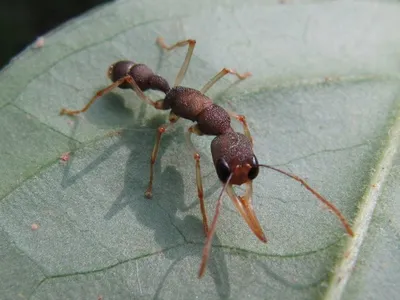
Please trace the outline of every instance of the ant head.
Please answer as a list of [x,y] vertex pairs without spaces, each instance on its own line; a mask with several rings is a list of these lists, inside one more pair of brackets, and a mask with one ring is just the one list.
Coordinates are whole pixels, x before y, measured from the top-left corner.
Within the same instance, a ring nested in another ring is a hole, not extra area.
[[[259,171],[259,167],[257,159],[253,152],[252,143],[248,137],[240,133],[230,131],[226,133],[218,136],[211,142],[211,150],[216,171],[219,178],[224,184],[224,188],[235,206],[253,232],[261,241],[266,242],[266,238],[253,209],[252,204],[252,180],[257,177]],[[242,196],[238,196],[233,189],[233,185],[241,185],[246,184],[246,193]]]
[[212,141],[211,150],[216,171],[219,178],[225,184],[232,173],[230,184],[241,185],[256,178],[259,172],[258,161],[252,150],[252,142],[243,134],[232,131],[218,136]]
[[[143,91],[150,89],[157,90],[167,93],[170,89],[168,82],[162,77],[153,73],[153,72],[149,67],[144,64],[137,64],[131,61],[119,61],[109,66],[107,73],[108,78],[115,83],[118,80],[123,78],[128,75],[135,81],[139,88]],[[117,87],[125,89],[131,89],[132,85],[128,82],[124,82]]]

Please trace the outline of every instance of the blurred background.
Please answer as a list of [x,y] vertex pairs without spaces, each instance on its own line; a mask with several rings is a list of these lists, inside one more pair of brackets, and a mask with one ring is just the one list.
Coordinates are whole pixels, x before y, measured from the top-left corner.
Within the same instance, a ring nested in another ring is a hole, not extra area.
[[38,38],[68,20],[79,15],[92,8],[102,3],[111,2],[110,0],[70,0],[66,1],[54,0],[0,0],[0,68],[2,68],[15,56],[19,53],[27,46],[31,44]]

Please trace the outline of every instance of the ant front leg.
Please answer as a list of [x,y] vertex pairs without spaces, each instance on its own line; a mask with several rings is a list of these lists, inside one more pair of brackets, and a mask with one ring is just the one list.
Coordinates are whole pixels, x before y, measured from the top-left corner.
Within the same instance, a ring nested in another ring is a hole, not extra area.
[[169,123],[167,124],[162,125],[157,129],[157,133],[156,140],[151,156],[150,169],[150,177],[148,187],[145,193],[145,195],[149,200],[152,196],[152,189],[154,173],[154,166],[157,156],[161,139],[163,133],[165,133],[168,127],[171,126],[176,123],[176,122],[179,118],[180,117],[174,114],[175,113],[170,112],[169,119]]
[[191,140],[191,134],[203,135],[203,133],[199,130],[197,125],[194,125],[189,128],[185,135],[187,144],[191,151],[192,151],[194,160],[195,160],[196,166],[196,183],[198,192],[198,196],[200,203],[200,207],[202,215],[204,232],[207,237],[208,234],[208,222],[207,215],[204,202],[204,195],[201,175],[200,162],[200,155],[194,146]]
[[150,105],[151,105],[157,109],[163,109],[162,100],[156,101],[151,100],[151,99],[144,95],[143,91],[139,87],[130,75],[126,75],[125,77],[121,78],[113,83],[107,87],[97,92],[91,99],[82,109],[78,110],[70,110],[65,108],[61,108],[60,115],[76,115],[84,112],[88,110],[91,105],[98,99],[105,94],[111,91],[119,86],[124,83],[129,83],[140,98],[145,102]]
[[233,112],[228,112],[232,119],[233,118],[237,120],[241,123],[243,127],[244,134],[251,142],[253,146],[253,139],[250,132],[249,127],[247,123],[246,118],[244,115],[239,115]]
[[188,50],[185,59],[177,76],[175,80],[174,86],[179,86],[182,81],[186,73],[193,53],[196,42],[196,40],[191,39],[180,41],[171,46],[166,45],[163,38],[162,37],[158,37],[156,41],[160,47],[168,51],[172,50],[178,47],[182,47],[188,45]]
[[224,68],[212,78],[201,88],[200,92],[204,94],[219,80],[223,77],[228,74],[236,75],[239,80],[243,80],[251,76],[251,73],[249,72],[245,72],[247,73],[240,74],[235,71],[231,69],[225,68]]

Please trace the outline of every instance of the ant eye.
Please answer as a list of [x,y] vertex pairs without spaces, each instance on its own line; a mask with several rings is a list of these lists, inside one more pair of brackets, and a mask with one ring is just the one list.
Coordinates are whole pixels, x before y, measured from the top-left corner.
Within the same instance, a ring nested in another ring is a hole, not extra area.
[[257,160],[256,156],[253,156],[252,161],[251,163],[252,167],[249,172],[248,174],[248,178],[251,180],[255,179],[257,176],[259,172],[258,160]]
[[252,167],[249,172],[248,174],[248,178],[251,180],[255,179],[257,176],[259,172],[259,168],[258,166],[256,167]]
[[218,159],[216,163],[216,171],[219,178],[224,184],[228,179],[231,173],[229,166],[225,160],[223,159]]

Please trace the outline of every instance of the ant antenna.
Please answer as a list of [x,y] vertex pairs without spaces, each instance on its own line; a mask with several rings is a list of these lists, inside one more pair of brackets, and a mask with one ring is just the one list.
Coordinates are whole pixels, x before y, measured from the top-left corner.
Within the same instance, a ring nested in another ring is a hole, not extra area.
[[212,239],[216,229],[216,224],[220,211],[220,207],[221,209],[223,195],[233,175],[232,171],[229,176],[220,193],[216,206],[215,213],[209,232],[208,232],[204,248],[203,247],[202,259],[198,275],[199,279],[200,278],[204,275],[209,255],[210,249],[211,249]]
[[271,169],[285,175],[299,182],[322,202],[338,217],[345,228],[348,234],[353,237],[355,235],[354,234],[349,224],[345,218],[340,212],[339,209],[321,195],[307,184],[306,181],[299,177],[282,170],[269,165],[262,164],[258,164],[258,166],[264,167],[270,169]]

